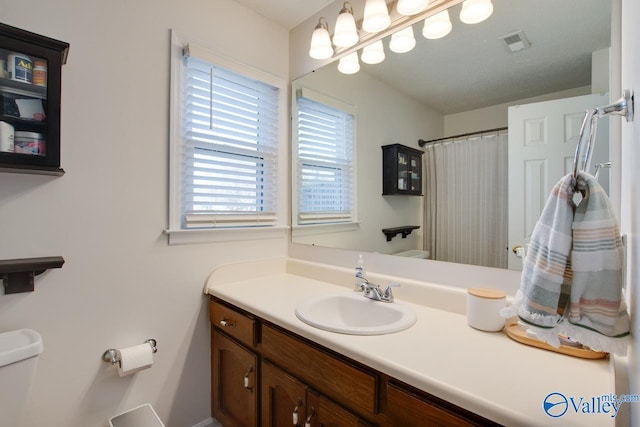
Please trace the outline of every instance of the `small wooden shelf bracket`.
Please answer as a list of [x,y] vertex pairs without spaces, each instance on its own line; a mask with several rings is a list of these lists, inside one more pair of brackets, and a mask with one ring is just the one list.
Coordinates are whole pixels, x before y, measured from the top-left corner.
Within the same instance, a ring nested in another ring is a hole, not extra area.
[[413,230],[421,228],[418,226],[400,226],[402,227],[397,227],[382,229],[382,231],[386,236],[386,241],[388,242],[392,240],[392,238],[401,233],[403,239],[410,235]]
[[34,277],[49,269],[56,268],[61,268],[65,261],[61,256],[50,257],[28,258],[20,259],[0,260],[0,277],[4,284],[5,294],[9,294],[34,291]]

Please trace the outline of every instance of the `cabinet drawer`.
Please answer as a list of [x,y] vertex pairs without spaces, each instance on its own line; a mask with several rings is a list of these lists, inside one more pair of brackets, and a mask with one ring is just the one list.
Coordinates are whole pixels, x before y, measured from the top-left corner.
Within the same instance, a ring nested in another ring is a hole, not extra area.
[[344,361],[336,356],[297,339],[269,325],[262,324],[261,338],[262,354],[287,370],[291,374],[305,382],[324,395],[346,406],[368,414],[375,414],[377,409],[376,404],[376,390],[377,376],[373,373],[364,370]]
[[256,320],[250,316],[240,312],[234,308],[213,299],[210,304],[210,320],[213,325],[222,331],[251,347],[255,347],[256,343]]
[[474,426],[476,424],[456,415],[453,413],[441,408],[421,397],[392,383],[387,383],[386,391],[387,399],[387,413],[390,425],[415,426],[421,426],[426,425],[434,427],[459,427]]

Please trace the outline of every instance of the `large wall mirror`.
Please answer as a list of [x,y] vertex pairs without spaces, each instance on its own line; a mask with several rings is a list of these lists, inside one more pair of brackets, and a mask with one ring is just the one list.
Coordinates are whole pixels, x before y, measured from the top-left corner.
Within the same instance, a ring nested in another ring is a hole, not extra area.
[[[360,64],[360,72],[348,75],[339,73],[335,61],[293,82],[293,116],[296,112],[296,95],[308,90],[349,107],[353,113],[355,150],[355,223],[296,224],[296,172],[293,176],[293,243],[297,243],[519,270],[522,264],[513,249],[525,245],[551,187],[570,169],[584,109],[609,103],[609,55],[611,28],[611,3],[601,0],[493,0],[494,13],[482,23],[471,25],[460,22],[460,3],[449,10],[453,30],[444,38],[433,40],[422,37],[423,22],[412,25],[417,44],[409,53],[391,53],[388,40],[383,41],[386,59],[377,65]],[[397,144],[424,151],[422,196],[382,195],[382,145]],[[608,161],[608,129],[601,124],[591,171]],[[405,226],[420,226],[409,234],[399,234],[390,240],[381,230]],[[597,172],[605,189],[608,185],[608,170],[603,167]],[[294,117],[293,144],[297,145],[297,129]],[[421,147],[418,140],[431,141]]]

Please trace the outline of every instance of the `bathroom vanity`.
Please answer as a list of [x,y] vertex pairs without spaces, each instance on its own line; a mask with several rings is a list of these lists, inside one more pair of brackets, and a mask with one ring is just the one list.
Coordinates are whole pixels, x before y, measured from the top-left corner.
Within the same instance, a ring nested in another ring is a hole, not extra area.
[[[518,344],[501,333],[480,332],[468,326],[464,314],[464,289],[444,289],[431,284],[399,280],[403,287],[395,291],[398,302],[411,305],[417,315],[417,322],[407,329],[392,334],[365,336],[334,333],[312,327],[295,316],[295,305],[321,294],[352,294],[351,285],[352,274],[349,270],[291,259],[278,259],[222,266],[209,277],[205,291],[210,297],[212,385],[212,415],[226,426],[284,426],[288,425],[395,426],[544,425],[551,421],[543,409],[543,400],[551,393],[588,398],[610,394],[615,389],[607,360],[582,360]],[[589,415],[567,411],[561,420],[563,426],[612,425],[614,420],[609,414]],[[402,296],[422,291],[436,307],[402,301]],[[369,280],[383,279],[370,274]]]

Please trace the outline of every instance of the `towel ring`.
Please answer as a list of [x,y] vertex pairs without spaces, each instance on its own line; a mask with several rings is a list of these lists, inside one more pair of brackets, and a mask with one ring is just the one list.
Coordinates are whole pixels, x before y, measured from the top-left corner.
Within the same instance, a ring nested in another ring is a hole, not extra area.
[[622,98],[611,104],[605,106],[587,110],[581,126],[580,135],[574,158],[573,167],[573,176],[577,179],[578,169],[578,165],[580,162],[580,156],[584,143],[587,143],[582,160],[580,171],[584,172],[588,169],[591,162],[592,153],[597,129],[597,120],[605,116],[614,115],[624,116],[627,122],[633,121],[634,113],[634,97],[629,90],[624,90]]

